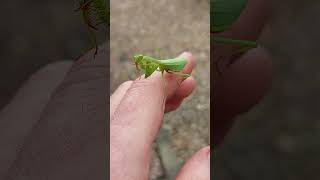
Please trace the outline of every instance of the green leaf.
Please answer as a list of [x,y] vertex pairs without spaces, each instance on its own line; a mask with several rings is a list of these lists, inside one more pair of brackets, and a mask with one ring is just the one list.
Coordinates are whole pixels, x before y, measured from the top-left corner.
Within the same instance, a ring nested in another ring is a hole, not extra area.
[[231,27],[232,25],[238,18],[245,7],[247,2],[247,0],[211,0],[210,3],[211,10],[210,13],[210,24],[211,32],[221,32],[225,31]]

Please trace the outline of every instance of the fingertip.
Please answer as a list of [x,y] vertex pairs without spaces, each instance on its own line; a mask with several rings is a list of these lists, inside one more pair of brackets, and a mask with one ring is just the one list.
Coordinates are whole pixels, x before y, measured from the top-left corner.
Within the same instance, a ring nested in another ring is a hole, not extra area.
[[171,99],[173,100],[169,100],[166,104],[165,108],[165,112],[168,112],[176,110],[182,103],[183,101],[183,99]]
[[185,81],[184,80],[172,96],[168,98],[168,99],[166,102],[165,112],[173,111],[179,107],[184,99],[185,98],[191,95],[194,90],[196,86],[196,82],[194,78],[193,77],[189,77]]
[[222,140],[227,132],[232,126],[235,116],[242,113],[246,112],[260,101],[268,91],[272,83],[272,68],[271,57],[264,48],[258,47],[260,48],[253,49],[249,51],[231,65],[217,81],[215,90],[213,94],[214,102],[214,109],[213,118],[215,126],[212,127],[214,133],[213,138],[214,144],[219,144]]
[[180,55],[178,56],[181,57],[186,58],[188,62],[183,71],[185,73],[191,73],[193,69],[194,69],[196,65],[196,61],[192,53],[187,51],[185,52],[184,52]]
[[[189,77],[183,81],[182,82],[181,81],[181,77],[177,77],[176,75],[168,73],[167,72],[165,76],[168,83],[167,90],[168,88],[167,98],[170,99],[176,92],[179,87],[178,82],[180,82],[182,84],[187,81],[192,81],[195,79],[189,79],[192,77]],[[183,74],[191,74],[195,66],[195,61],[191,52],[185,52],[181,54],[177,57],[181,57],[187,59],[188,62],[187,63],[182,71]],[[188,88],[192,93],[193,88]],[[196,84],[194,83],[190,83],[189,85]],[[187,80],[188,79],[190,80]]]
[[210,179],[210,146],[208,146],[206,147],[201,149],[188,160],[179,173],[176,179],[179,180],[186,180],[193,179],[202,180],[206,180]]
[[177,90],[174,96],[176,98],[183,98],[181,99],[188,97],[194,90],[196,86],[196,80],[192,77],[190,77],[188,78],[182,82],[178,89]]
[[260,48],[253,49],[249,51],[233,64],[230,67],[224,74],[221,79],[219,79],[215,93],[215,101],[220,111],[223,112],[234,114],[242,113],[248,111],[251,107],[259,102],[264,96],[270,87],[271,85],[272,74],[271,61],[270,56],[265,49],[258,47]]
[[192,58],[192,53],[188,51],[187,51],[183,52],[183,53],[178,56],[180,57],[184,57],[188,59]]

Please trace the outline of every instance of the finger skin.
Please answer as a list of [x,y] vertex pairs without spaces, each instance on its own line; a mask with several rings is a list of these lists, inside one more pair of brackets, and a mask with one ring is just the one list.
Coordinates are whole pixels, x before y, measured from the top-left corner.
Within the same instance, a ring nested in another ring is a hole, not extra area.
[[210,180],[210,148],[209,146],[202,149],[192,156],[186,163],[180,171],[177,176],[176,180]]
[[114,114],[115,109],[117,108],[121,101],[124,96],[129,88],[130,88],[133,82],[131,81],[127,81],[123,83],[122,83],[111,96],[110,99],[110,114]]
[[[118,107],[111,116],[110,123],[110,151],[111,179],[125,179],[129,177],[132,179],[147,179],[150,162],[151,145],[161,125],[164,113],[164,97],[167,96],[167,100],[182,99],[182,96],[175,98],[175,94],[179,87],[177,83],[178,78],[170,74],[165,74],[166,84],[166,92],[164,92],[163,80],[160,73],[155,73],[146,79],[142,78],[133,82],[122,99]],[[184,73],[191,73],[191,72],[195,65],[194,59],[190,53],[184,53],[181,55],[189,61],[184,70]],[[183,87],[187,88],[187,94],[192,92],[193,87],[193,80],[185,81],[185,85]],[[180,95],[187,95],[181,93],[180,91]]]
[[249,51],[232,65],[231,65],[217,82],[215,91],[213,95],[214,103],[215,103],[212,124],[213,124],[212,129],[213,135],[212,140],[215,145],[220,143],[226,133],[230,128],[233,122],[233,117],[238,115],[247,111],[261,100],[269,89],[271,85],[271,80],[272,78],[270,57],[266,51],[260,47]]
[[[225,59],[222,68],[222,75],[217,77],[217,76],[211,78],[214,89],[212,97],[213,117],[211,125],[212,125],[213,136],[212,140],[214,145],[219,144],[232,125],[234,117],[249,110],[253,106],[258,103],[265,94],[271,84],[271,64],[269,55],[263,49],[259,48],[248,52],[240,58]],[[257,40],[270,13],[270,1],[264,0],[249,0],[247,5],[240,17],[228,31],[220,33],[213,33],[214,36],[219,36],[237,39],[253,40],[253,41]],[[213,53],[212,62],[216,62],[219,57],[225,53],[224,51],[230,47],[224,45],[212,44],[210,49]],[[216,70],[216,63],[211,63],[211,69]],[[225,66],[231,62],[234,63],[230,66]]]
[[[36,72],[25,82],[15,95],[8,105],[3,108],[0,113],[0,160],[0,179],[2,179],[5,173],[13,162],[18,153],[17,150],[24,142],[27,137],[31,133],[34,126],[40,119],[40,115],[43,110],[50,99],[51,94],[53,93],[55,89],[63,80],[66,73],[72,65],[72,61],[62,61],[60,62],[54,63],[47,65]],[[29,103],[32,102],[32,105]]]
[[109,55],[108,50],[110,48],[101,47],[94,61],[92,52],[82,57],[78,62],[74,63],[67,73],[62,82],[54,92],[41,114],[39,120],[34,126],[28,137],[24,139],[24,143],[19,147],[18,154],[15,160],[10,166],[9,170],[3,179],[30,179],[34,180],[53,179],[104,179],[106,176],[107,161],[109,157],[107,153],[109,150],[106,140],[107,122],[107,103],[109,100],[108,94],[107,79],[108,76],[107,65]]
[[[162,121],[157,121],[152,119],[158,119],[163,117],[163,107],[164,95],[167,95],[167,99],[171,100],[170,99],[174,98],[175,93],[179,86],[177,82],[177,77],[173,76],[175,75],[167,74],[165,75],[166,81],[166,85],[165,83],[166,90],[164,90],[163,81],[160,73],[156,73],[151,76],[147,79],[142,79],[134,81],[131,85],[127,92],[124,96],[120,105],[116,110],[114,114],[111,114],[111,125],[116,125],[123,124],[125,125],[134,123],[135,118],[138,119],[146,120],[146,122],[139,120],[137,125],[137,127],[143,129],[153,127],[158,128],[160,127],[154,126]],[[188,63],[183,71],[186,73],[190,73],[195,64],[192,55],[189,53],[184,53],[181,55],[188,59]],[[157,131],[151,128],[151,132],[154,132],[153,135],[154,137]],[[193,88],[193,86],[185,86],[188,88]],[[192,91],[192,89],[187,89],[187,93],[188,91]],[[148,137],[153,134],[148,134],[147,138]],[[141,122],[141,126],[138,125]],[[137,116],[132,116],[133,114]]]
[[178,88],[172,98],[171,98],[166,101],[165,112],[169,112],[177,109],[180,105],[184,99],[185,98],[189,96],[193,91],[195,89],[196,83],[195,79],[193,77],[189,77],[184,81],[182,83]]

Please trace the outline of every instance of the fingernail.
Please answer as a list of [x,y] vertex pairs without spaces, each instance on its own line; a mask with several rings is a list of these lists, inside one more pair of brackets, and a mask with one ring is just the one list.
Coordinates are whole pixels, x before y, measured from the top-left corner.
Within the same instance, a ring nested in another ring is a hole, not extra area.
[[179,56],[189,57],[193,55],[191,54],[193,53],[186,51],[184,52]]

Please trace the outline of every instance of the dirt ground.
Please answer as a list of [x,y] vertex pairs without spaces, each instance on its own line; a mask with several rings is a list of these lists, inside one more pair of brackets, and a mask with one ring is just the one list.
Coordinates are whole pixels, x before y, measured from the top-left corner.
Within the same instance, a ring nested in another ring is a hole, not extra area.
[[[197,66],[192,76],[197,80],[197,87],[192,96],[188,98],[178,110],[172,113],[166,114],[163,127],[155,145],[155,150],[152,170],[151,179],[172,179],[182,162],[183,162],[199,149],[209,144],[209,120],[210,116],[209,109],[209,89],[210,85],[209,50],[210,46],[209,29],[209,1],[205,0],[179,0],[173,1],[165,0],[161,1],[149,0],[127,1],[111,1],[111,74],[111,93],[121,83],[129,79],[133,79],[136,77],[135,68],[130,60],[134,54],[139,53],[154,56],[165,58],[175,57],[184,51],[188,51],[192,52],[197,61]],[[156,53],[158,48],[161,53]]]

